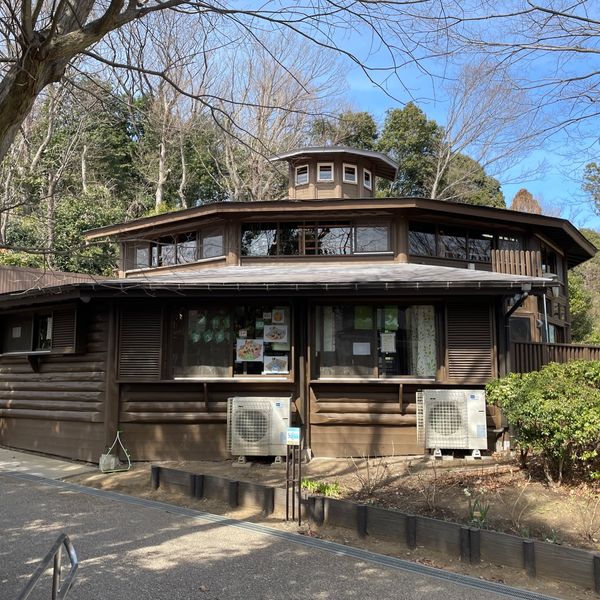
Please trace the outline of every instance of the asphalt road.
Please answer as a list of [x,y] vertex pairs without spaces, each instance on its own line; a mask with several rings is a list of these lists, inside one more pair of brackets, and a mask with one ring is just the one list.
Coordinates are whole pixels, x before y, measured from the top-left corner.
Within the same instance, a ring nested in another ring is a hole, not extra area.
[[[0,474],[0,599],[5,600],[16,598],[35,568],[59,534],[64,531],[70,536],[76,548],[80,562],[76,583],[68,596],[69,600],[139,599],[200,600],[369,599],[454,600],[520,598],[542,598],[534,594],[515,591],[406,562],[262,527],[193,511],[89,489],[22,475]],[[49,598],[50,578],[49,573],[31,597],[35,599]]]

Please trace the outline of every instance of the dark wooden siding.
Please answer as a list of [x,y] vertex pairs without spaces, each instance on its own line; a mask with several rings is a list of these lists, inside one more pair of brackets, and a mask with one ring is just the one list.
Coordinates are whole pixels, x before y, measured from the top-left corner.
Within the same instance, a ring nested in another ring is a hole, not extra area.
[[490,309],[488,304],[481,302],[470,302],[466,299],[463,303],[449,304],[447,310],[447,373],[449,381],[457,383],[479,383],[488,381],[495,376],[494,353],[494,340]]
[[53,310],[52,331],[52,351],[65,352],[77,352],[77,320],[78,314],[75,307]]
[[205,386],[201,383],[188,383],[122,384],[119,420],[124,442],[135,460],[187,460],[210,458],[229,458],[226,447],[227,398],[233,396],[291,396],[296,399],[294,384],[272,384],[246,383],[242,381],[231,383],[209,383]]
[[419,454],[423,452],[423,447],[416,442],[416,420],[415,387],[404,386],[401,397],[399,384],[381,385],[355,384],[312,384],[310,393],[311,421],[311,446],[315,456],[355,457],[388,455]]
[[106,357],[107,317],[105,310],[90,310],[87,326],[85,351],[78,355],[65,355],[51,354],[40,357],[38,373],[33,370],[26,357],[0,357],[0,443],[17,448],[40,451],[70,458],[97,461],[103,447],[103,425]]
[[162,335],[162,312],[159,306],[150,308],[140,307],[123,308],[120,315],[118,376],[121,381],[148,381],[161,379]]

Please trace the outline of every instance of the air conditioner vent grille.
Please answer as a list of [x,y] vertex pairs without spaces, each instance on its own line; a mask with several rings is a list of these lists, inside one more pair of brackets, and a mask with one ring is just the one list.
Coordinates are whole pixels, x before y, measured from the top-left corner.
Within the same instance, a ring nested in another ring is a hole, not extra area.
[[459,408],[455,402],[449,402],[441,401],[436,403],[429,409],[429,425],[432,431],[441,436],[452,436],[458,433],[464,425],[464,418]]
[[238,437],[250,444],[257,444],[269,434],[269,424],[270,420],[264,410],[248,409],[240,409],[234,415],[234,428]]

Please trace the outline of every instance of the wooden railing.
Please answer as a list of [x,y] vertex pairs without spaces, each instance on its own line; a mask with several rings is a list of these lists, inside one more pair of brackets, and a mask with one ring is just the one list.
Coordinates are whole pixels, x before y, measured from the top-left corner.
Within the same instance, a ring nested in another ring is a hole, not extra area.
[[515,343],[511,343],[511,371],[517,373],[525,373],[538,370],[545,365],[551,362],[566,363],[575,360],[600,360],[600,346],[565,344],[552,344],[535,342]]
[[523,275],[537,277],[543,277],[541,258],[541,253],[537,251],[494,250],[492,250],[492,270],[495,272],[516,275]]

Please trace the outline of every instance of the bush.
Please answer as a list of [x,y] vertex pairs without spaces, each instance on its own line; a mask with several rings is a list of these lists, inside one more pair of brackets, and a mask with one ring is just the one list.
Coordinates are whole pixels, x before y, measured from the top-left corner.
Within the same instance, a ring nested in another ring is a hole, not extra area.
[[547,481],[561,483],[564,476],[583,471],[588,477],[592,476],[600,442],[600,361],[575,361],[565,364],[552,363],[535,372],[524,374],[512,374],[488,384],[486,388],[488,402],[501,408],[514,429],[515,441],[523,453],[534,452],[540,455]]

